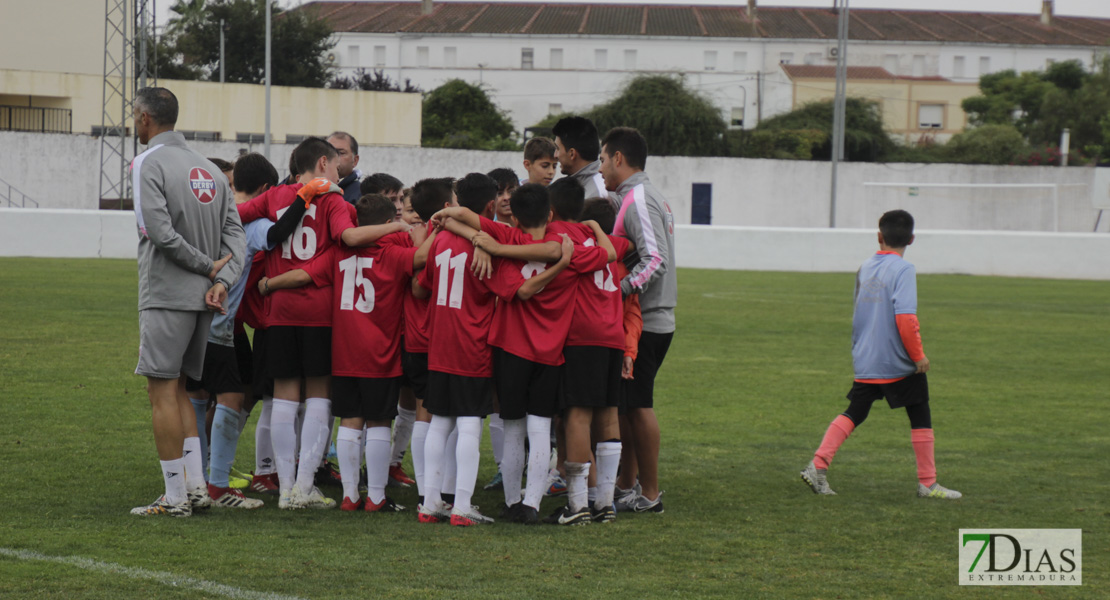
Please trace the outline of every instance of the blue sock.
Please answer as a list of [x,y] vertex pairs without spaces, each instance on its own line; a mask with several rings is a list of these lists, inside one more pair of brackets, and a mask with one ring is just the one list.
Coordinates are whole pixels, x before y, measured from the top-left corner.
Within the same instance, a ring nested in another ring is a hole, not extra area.
[[217,405],[213,422],[212,434],[210,470],[209,482],[212,486],[224,488],[229,487],[229,473],[234,460],[239,436],[238,424],[239,420],[239,413],[231,408],[221,405]]
[[206,475],[208,472],[208,456],[209,452],[208,441],[206,433],[206,415],[208,400],[203,400],[191,398],[189,400],[193,407],[196,418],[197,424],[198,437],[200,442],[200,450],[202,459],[203,471]]

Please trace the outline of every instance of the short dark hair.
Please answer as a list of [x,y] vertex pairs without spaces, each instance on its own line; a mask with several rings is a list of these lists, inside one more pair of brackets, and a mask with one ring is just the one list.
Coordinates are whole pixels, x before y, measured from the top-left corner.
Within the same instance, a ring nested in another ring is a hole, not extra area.
[[892,210],[883,214],[879,221],[879,229],[883,236],[886,245],[892,248],[903,248],[908,246],[913,236],[914,220],[911,214],[904,210]]
[[289,179],[294,180],[300,175],[299,170],[296,161],[296,153],[292,152],[290,155],[289,164]]
[[562,219],[572,221],[578,221],[585,201],[585,190],[579,181],[573,177],[565,177],[554,182],[547,188],[549,193],[551,206],[555,213]]
[[411,203],[413,209],[423,221],[428,222],[434,214],[450,203],[453,192],[453,178],[429,178],[418,181],[412,188]]
[[530,228],[545,225],[550,212],[550,197],[546,186],[539,184],[525,184],[516,189],[510,198],[510,205],[513,215],[521,226]]
[[347,139],[351,147],[351,151],[353,155],[358,156],[358,145],[357,141],[354,136],[346,132],[342,131],[335,131],[327,137],[343,137]]
[[490,202],[494,200],[498,192],[498,185],[491,177],[482,173],[470,173],[455,183],[455,190],[460,206],[466,207],[476,214],[481,214]]
[[555,144],[551,139],[544,137],[533,137],[527,141],[524,147],[524,160],[533,161],[548,157],[554,157],[556,150]]
[[559,120],[552,129],[552,135],[558,138],[566,150],[575,149],[583,159],[591,162],[597,160],[600,150],[599,134],[597,128],[590,119],[580,116],[569,116]]
[[147,113],[155,124],[166,126],[175,125],[179,115],[179,105],[176,97],[169,89],[158,87],[147,87],[139,89],[135,94],[135,104],[141,112]]
[[325,139],[317,137],[308,137],[295,147],[293,152],[293,156],[296,163],[298,176],[314,170],[316,164],[321,157],[325,157],[330,160],[336,158],[338,154],[337,150],[329,143]]
[[360,192],[363,194],[380,194],[400,190],[404,187],[402,182],[394,176],[384,173],[375,173],[364,178],[360,184]]
[[374,225],[384,224],[392,221],[395,215],[395,207],[392,201],[380,194],[367,194],[360,197],[355,206],[359,226]]
[[207,159],[211,162],[222,172],[232,171],[233,167],[232,163],[220,158],[210,157]]
[[602,145],[610,157],[614,156],[619,151],[631,167],[641,170],[645,169],[648,152],[646,140],[638,130],[628,127],[616,127],[609,130],[602,141]]
[[233,179],[237,190],[247,193],[254,193],[267,184],[273,186],[277,185],[279,177],[275,167],[260,153],[249,153],[240,157],[235,163],[233,170]]
[[579,217],[579,221],[585,221],[592,220],[598,223],[602,230],[608,234],[612,234],[615,225],[617,212],[612,203],[606,198],[595,198],[585,202]]
[[514,189],[519,186],[520,182],[518,176],[512,169],[506,168],[496,168],[486,174],[498,184],[498,194],[508,189]]

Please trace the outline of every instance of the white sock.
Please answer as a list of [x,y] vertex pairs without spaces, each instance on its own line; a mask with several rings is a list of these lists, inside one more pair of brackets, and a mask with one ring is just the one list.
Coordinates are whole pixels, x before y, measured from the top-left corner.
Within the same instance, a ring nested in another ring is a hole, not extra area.
[[330,401],[325,398],[307,398],[304,422],[302,426],[302,437],[296,484],[297,490],[306,495],[313,489],[315,473],[327,451],[330,441],[330,424],[332,420],[330,409]]
[[399,405],[397,406],[398,415],[395,421],[390,460],[388,464],[401,464],[405,453],[409,446],[413,433],[416,411],[403,408]]
[[183,460],[185,468],[185,487],[191,490],[200,487],[206,488],[206,483],[204,475],[200,441],[198,437],[190,437],[184,439],[183,450]]
[[171,504],[181,504],[187,501],[187,498],[184,473],[185,467],[183,458],[166,461],[160,461],[162,471],[165,484],[165,493],[166,501]]
[[464,510],[469,511],[478,473],[480,454],[480,442],[482,430],[482,417],[457,417],[457,427],[458,437],[456,453],[457,461],[457,476],[455,492],[455,505]]
[[503,420],[503,447],[500,465],[504,490],[505,505],[511,506],[521,501],[522,497],[521,484],[525,467],[525,439],[527,432],[525,419]]
[[443,475],[445,448],[447,444],[447,440],[455,425],[455,418],[433,415],[428,429],[425,446],[424,499],[425,506],[436,507],[442,502],[441,494]]
[[413,428],[413,433],[411,441],[412,451],[413,477],[416,482],[418,496],[422,496],[425,485],[425,446],[429,427],[429,423],[421,421],[415,421]]
[[489,416],[489,421],[488,425],[493,455],[495,463],[500,467],[504,454],[504,441],[505,437],[504,428],[504,422],[499,413],[494,413]]
[[283,494],[293,489],[296,476],[296,450],[297,444],[296,421],[300,406],[297,402],[275,398],[272,402],[271,425],[271,440],[275,466],[279,481],[280,490]]
[[271,422],[273,402],[272,397],[264,397],[256,424],[256,445],[255,449],[256,461],[254,473],[258,475],[274,473],[274,451],[271,436]]
[[524,500],[525,504],[538,510],[548,483],[548,469],[551,451],[550,433],[552,418],[527,415],[527,431],[529,447],[526,488]]
[[566,460],[565,465],[567,480],[567,488],[568,506],[572,512],[579,512],[584,508],[588,507],[588,501],[587,480],[590,463],[577,463]]
[[592,506],[596,499],[597,495],[597,486],[588,488],[587,498],[590,506]]
[[457,421],[456,417],[456,425],[447,437],[443,459],[443,471],[441,487],[441,491],[453,494],[456,486],[457,474],[457,457],[456,453],[458,436]]
[[357,502],[360,496],[358,490],[362,452],[361,446],[359,442],[362,430],[340,426],[338,430],[336,446],[337,456],[342,483],[344,497]]
[[612,505],[614,497],[614,491],[623,443],[619,441],[598,442],[595,453],[597,469],[597,488],[598,492],[594,504],[595,508],[604,508]]
[[375,427],[366,429],[365,436],[365,448],[368,483],[367,501],[377,505],[385,499],[385,489],[388,482],[388,471],[390,463],[390,429],[386,427]]

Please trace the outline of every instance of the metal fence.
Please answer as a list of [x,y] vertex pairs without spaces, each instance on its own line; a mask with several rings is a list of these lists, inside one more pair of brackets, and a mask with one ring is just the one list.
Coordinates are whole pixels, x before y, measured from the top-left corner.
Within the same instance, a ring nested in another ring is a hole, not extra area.
[[72,133],[72,110],[68,109],[4,105],[0,105],[0,130],[36,132],[63,133]]
[[30,207],[39,208],[38,202],[32,199],[22,192],[0,179],[0,206],[13,207]]

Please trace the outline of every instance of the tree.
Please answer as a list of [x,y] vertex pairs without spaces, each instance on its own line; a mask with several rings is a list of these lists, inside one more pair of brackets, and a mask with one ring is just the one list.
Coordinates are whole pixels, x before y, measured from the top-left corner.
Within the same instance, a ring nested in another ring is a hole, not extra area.
[[1028,146],[1020,131],[1012,124],[990,124],[967,130],[952,137],[944,147],[943,154],[949,161],[959,163],[990,164],[1012,164]]
[[651,75],[634,78],[615,99],[589,110],[585,115],[593,121],[602,135],[611,127],[626,126],[635,128],[645,136],[651,155],[674,155],[705,156],[720,155],[724,148],[723,138],[727,126],[719,110],[711,101],[700,94],[687,88],[682,77]]
[[195,26],[204,22],[207,10],[206,4],[206,0],[176,0],[169,10],[173,13],[168,22],[165,31],[165,35],[173,37],[180,33],[188,27]]
[[513,125],[507,116],[491,99],[482,87],[454,78],[433,90],[425,96],[423,103],[422,145],[428,147],[498,150],[513,150],[518,148]]
[[410,93],[421,93],[422,91],[419,87],[412,84],[410,79],[405,79],[403,88],[381,70],[374,70],[370,72],[363,68],[358,68],[352,77],[337,76],[326,86],[333,89],[357,89],[367,91],[390,91]]
[[[896,145],[886,132],[878,103],[873,101],[850,97],[846,99],[845,122],[845,156],[850,161],[880,161],[891,155]],[[793,111],[764,120],[756,127],[757,132],[782,130],[808,133],[801,135],[801,140],[815,140],[811,152],[813,159],[831,160],[833,111],[833,100],[826,100],[809,103]],[[822,132],[823,136],[813,137],[812,131]]]

